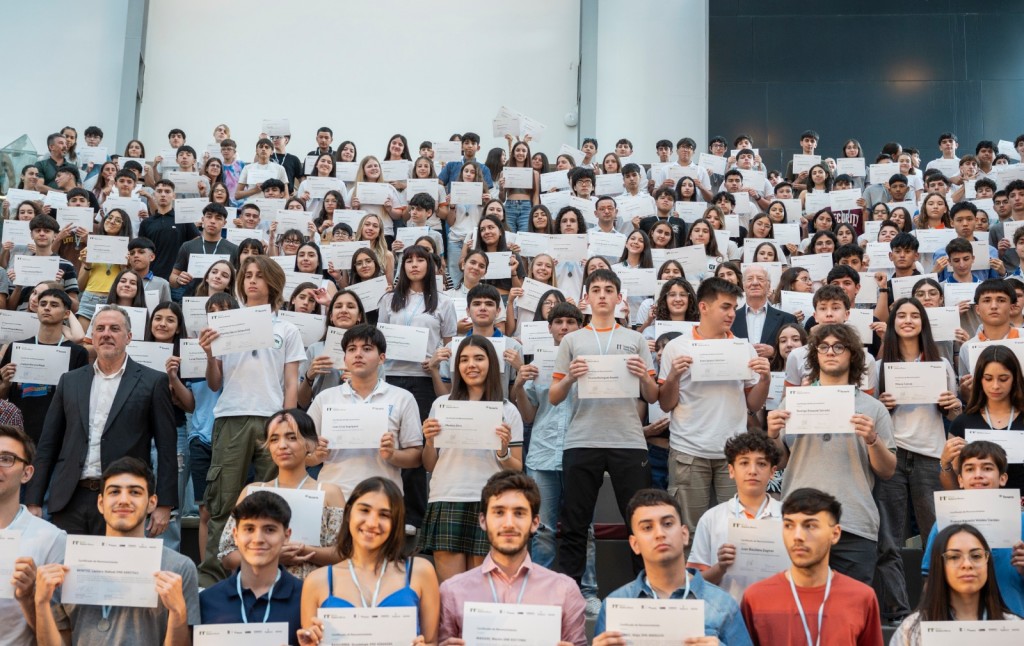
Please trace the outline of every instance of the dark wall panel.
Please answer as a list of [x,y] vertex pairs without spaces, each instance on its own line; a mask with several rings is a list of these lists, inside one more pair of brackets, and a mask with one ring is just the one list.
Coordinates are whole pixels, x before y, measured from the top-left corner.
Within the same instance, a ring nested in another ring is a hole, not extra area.
[[978,139],[1011,139],[1024,132],[1024,23],[1024,1],[974,2],[967,0],[934,0],[902,6],[879,0],[866,0],[845,4],[841,12],[825,13],[804,1],[712,0],[710,4],[709,89],[709,136],[720,134],[731,140],[738,133],[751,134],[770,168],[780,168],[798,148],[798,133],[812,127],[822,135],[818,151],[825,156],[835,156],[847,137],[859,138],[867,157],[873,157],[885,142],[893,140],[921,149],[925,161],[937,155],[937,135],[949,129],[959,134],[962,152],[972,151]]

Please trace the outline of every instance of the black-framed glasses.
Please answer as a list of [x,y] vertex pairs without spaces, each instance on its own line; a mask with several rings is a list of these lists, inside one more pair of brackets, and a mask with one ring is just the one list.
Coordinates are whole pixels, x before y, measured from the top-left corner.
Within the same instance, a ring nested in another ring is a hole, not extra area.
[[826,354],[831,350],[834,355],[841,355],[846,351],[847,347],[841,343],[830,344],[824,343],[816,345],[816,349],[819,354]]
[[10,468],[14,466],[16,462],[21,462],[28,466],[30,463],[29,461],[12,453],[4,452],[0,454],[0,467],[5,468]]

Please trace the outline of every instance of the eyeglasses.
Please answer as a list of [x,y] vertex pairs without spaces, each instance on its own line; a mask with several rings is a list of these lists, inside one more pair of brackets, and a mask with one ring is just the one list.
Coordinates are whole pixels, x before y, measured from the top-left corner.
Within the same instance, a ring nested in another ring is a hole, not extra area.
[[972,566],[978,566],[986,562],[989,557],[989,552],[982,549],[976,549],[965,553],[958,551],[949,551],[942,553],[942,557],[945,563],[958,566],[962,564],[966,557]]
[[827,354],[831,350],[834,355],[842,355],[847,349],[845,345],[841,343],[837,343],[830,345],[826,343],[823,343],[816,346],[816,349],[819,354]]
[[5,453],[0,453],[0,467],[5,468],[10,468],[14,466],[16,462],[21,462],[29,466],[29,461],[11,453],[3,452]]

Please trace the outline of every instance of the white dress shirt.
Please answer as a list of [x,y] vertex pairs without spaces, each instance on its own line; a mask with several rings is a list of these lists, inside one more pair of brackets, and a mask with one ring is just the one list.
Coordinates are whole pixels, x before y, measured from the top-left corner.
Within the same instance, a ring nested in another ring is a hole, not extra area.
[[753,309],[749,304],[745,305],[748,340],[751,344],[761,343],[761,339],[764,325],[766,321],[767,309],[767,303],[765,303],[758,309]]
[[94,362],[93,367],[95,372],[91,387],[89,405],[89,442],[85,464],[82,474],[82,479],[96,479],[102,476],[101,452],[100,447],[103,432],[114,400],[126,368],[127,358],[126,354],[120,368],[109,376],[101,371],[98,361]]

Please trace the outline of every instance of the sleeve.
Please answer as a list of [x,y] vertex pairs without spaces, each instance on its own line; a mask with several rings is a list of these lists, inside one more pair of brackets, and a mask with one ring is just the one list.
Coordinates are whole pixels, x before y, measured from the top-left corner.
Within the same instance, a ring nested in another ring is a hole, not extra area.
[[701,565],[712,566],[717,562],[717,546],[711,544],[711,537],[710,524],[711,514],[705,513],[699,520],[694,535],[693,543],[689,557],[688,562]]
[[859,636],[857,642],[858,646],[884,646],[884,639],[881,628],[881,622],[879,606],[876,596],[873,593],[869,595],[865,595],[867,606],[867,611],[864,617],[864,624],[865,628]]
[[419,411],[413,396],[407,393],[408,397],[404,397],[401,406],[398,438],[398,445],[400,449],[423,446],[424,442],[422,431],[422,425],[419,416]]
[[927,577],[929,573],[930,567],[931,555],[935,539],[938,532],[938,525],[934,524],[927,538],[923,552],[922,560],[920,568],[922,576]]
[[180,272],[186,271],[191,253],[186,245],[182,245],[179,249],[174,264],[174,269]]
[[237,182],[237,184],[247,184],[248,174],[248,166],[243,166]]
[[586,620],[585,616],[586,602],[578,588],[574,585],[566,585],[565,598],[563,604],[561,635],[562,641],[570,642],[577,646],[587,646],[585,627]]
[[163,506],[177,507],[179,503],[177,496],[177,430],[174,423],[174,412],[170,394],[169,381],[166,374],[157,372],[150,395],[150,431],[155,442],[157,453],[157,464],[156,468],[158,505]]
[[79,287],[75,270],[72,264],[62,259],[59,264],[60,269],[63,271],[62,280],[65,292],[70,294],[75,293],[79,293]]
[[951,436],[962,438],[965,438],[965,429],[967,424],[966,415],[962,413],[953,420],[949,427],[948,432]]
[[[24,501],[26,505],[42,505],[44,501],[44,495],[49,484],[54,466],[61,452],[67,424],[64,407],[64,392],[67,373],[60,378],[46,415],[37,447],[36,459],[32,462],[36,472],[26,487]],[[83,420],[86,425],[89,421]]]
[[392,316],[391,304],[393,296],[393,292],[388,292],[381,299],[378,306],[378,323],[391,323],[391,314]]
[[567,335],[558,346],[558,350],[555,362],[553,376],[556,381],[565,377],[569,370],[569,366],[573,359],[573,352],[571,335]]
[[800,360],[797,349],[793,349],[787,359],[785,373],[785,384],[793,386],[802,386],[802,371],[799,364]]
[[318,435],[321,433],[323,408],[322,400],[323,392],[314,397],[307,411],[307,413],[313,421]]
[[[757,372],[753,372],[753,375],[751,379],[745,381],[744,384],[746,388],[751,388],[757,385],[760,381],[760,376]],[[749,357],[752,360],[758,358],[757,352],[752,344],[748,343]]]
[[606,617],[607,599],[601,601],[601,607],[595,623],[594,633],[595,637],[603,634],[606,630]]
[[[444,383],[451,383],[451,370],[449,361],[444,361],[439,366],[439,373],[441,378]],[[452,352],[452,357],[454,358],[457,349],[453,341],[448,343],[445,347],[449,348]]]
[[534,380],[529,380],[524,385],[524,390],[528,400],[532,406],[537,407],[539,406],[539,398]]
[[306,359],[305,349],[302,343],[301,335],[296,327],[290,325],[285,341],[285,363],[301,362]]
[[641,334],[635,333],[641,338],[638,344],[639,350],[639,356],[644,362],[647,368],[647,370],[651,375],[655,375],[654,364],[654,360],[648,345]]
[[440,330],[440,335],[442,338],[455,336],[457,332],[457,326],[458,318],[456,314],[453,301],[449,298],[445,297],[439,297],[441,325]]
[[461,610],[458,606],[457,600],[454,598],[447,581],[441,584],[440,591],[440,599],[441,603],[440,614],[440,620],[438,630],[438,642],[441,643],[450,638],[461,638],[461,629],[462,619]]
[[[741,602],[740,609],[741,616],[745,624],[749,628],[755,625],[755,619],[753,611],[748,600],[751,595],[751,590],[749,587],[744,594]],[[755,632],[750,636],[752,644],[758,644]]]
[[505,401],[503,408],[504,421],[509,424],[511,431],[511,445],[522,445],[524,441],[524,428],[522,418],[517,408],[512,403]]
[[182,576],[182,592],[186,604],[187,614],[187,620],[189,627],[202,624],[198,592],[197,568],[191,561],[187,561],[179,574]]

